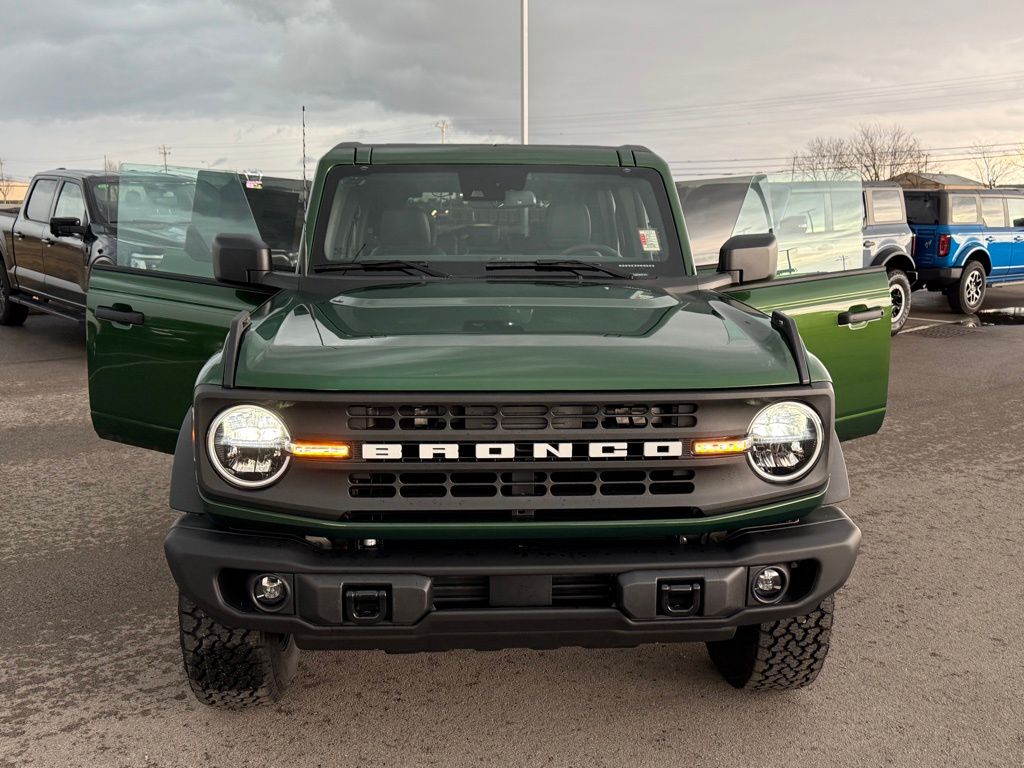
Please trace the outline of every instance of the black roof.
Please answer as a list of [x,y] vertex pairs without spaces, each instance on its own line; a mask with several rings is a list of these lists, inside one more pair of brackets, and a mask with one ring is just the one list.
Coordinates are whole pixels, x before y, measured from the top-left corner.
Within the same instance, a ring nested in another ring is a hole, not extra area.
[[40,172],[35,176],[54,176],[79,180],[83,180],[100,177],[107,177],[115,180],[119,174],[97,170],[86,170],[76,169],[56,168],[56,169]]

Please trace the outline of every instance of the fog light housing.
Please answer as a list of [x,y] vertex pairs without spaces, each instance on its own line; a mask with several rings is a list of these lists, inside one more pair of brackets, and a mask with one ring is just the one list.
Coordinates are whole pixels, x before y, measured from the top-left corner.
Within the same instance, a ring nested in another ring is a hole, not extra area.
[[782,599],[789,581],[786,569],[780,566],[768,566],[756,571],[751,582],[751,592],[755,600],[763,604],[773,604],[778,602]]
[[274,611],[283,606],[289,596],[289,587],[286,579],[274,574],[261,574],[254,579],[251,590],[252,597],[256,605],[263,610]]

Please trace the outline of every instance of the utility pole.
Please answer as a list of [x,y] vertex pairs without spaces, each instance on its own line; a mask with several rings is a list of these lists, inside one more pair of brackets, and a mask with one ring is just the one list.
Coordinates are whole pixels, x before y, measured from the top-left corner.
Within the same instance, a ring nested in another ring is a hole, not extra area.
[[441,144],[445,144],[447,131],[450,126],[447,120],[442,120],[436,123],[435,122],[435,127],[439,128],[440,132]]
[[171,149],[165,145],[161,145],[157,151],[162,155],[164,168],[165,173],[168,172],[167,157],[171,154]]
[[528,42],[528,0],[521,0],[521,142],[524,146],[529,143],[528,138],[528,57],[529,53]]
[[306,124],[305,119],[306,109],[304,104],[301,109],[302,121],[302,164],[303,196],[304,198],[306,194],[307,177],[306,170]]

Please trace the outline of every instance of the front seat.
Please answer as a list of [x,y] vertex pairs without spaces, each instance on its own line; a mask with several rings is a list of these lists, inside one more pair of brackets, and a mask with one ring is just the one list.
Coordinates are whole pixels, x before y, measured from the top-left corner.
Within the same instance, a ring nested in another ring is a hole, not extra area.
[[378,233],[378,244],[371,253],[372,256],[394,256],[427,255],[439,252],[433,247],[429,220],[425,211],[417,208],[401,208],[382,211]]
[[545,237],[547,245],[556,252],[559,253],[573,246],[590,244],[592,232],[591,216],[589,209],[584,203],[564,203],[552,203],[546,212],[545,225]]

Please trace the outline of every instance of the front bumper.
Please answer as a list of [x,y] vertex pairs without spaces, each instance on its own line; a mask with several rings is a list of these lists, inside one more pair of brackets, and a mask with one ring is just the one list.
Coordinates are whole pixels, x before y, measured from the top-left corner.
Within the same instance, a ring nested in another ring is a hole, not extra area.
[[[378,649],[394,652],[477,648],[589,646],[594,647],[633,646],[644,643],[730,639],[738,626],[761,623],[806,613],[845,582],[853,568],[861,535],[856,525],[838,508],[824,505],[795,523],[741,530],[716,543],[609,542],[466,542],[387,546],[378,552],[318,550],[299,539],[219,529],[203,516],[186,515],[179,519],[164,541],[168,563],[180,590],[222,624],[294,635],[299,646],[317,648]],[[751,596],[750,583],[755,567],[775,564],[791,567],[790,589],[779,605],[763,606]],[[244,587],[256,575],[268,572],[281,575],[291,585],[287,600],[275,613],[260,612]],[[692,616],[665,615],[659,607],[659,588],[666,584],[699,584],[700,599]],[[386,594],[383,618],[371,625],[355,621],[345,606],[349,594],[371,591]]]

